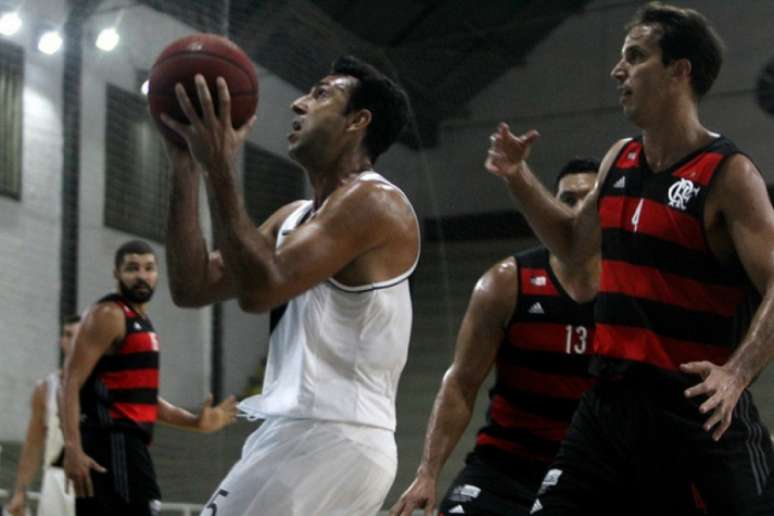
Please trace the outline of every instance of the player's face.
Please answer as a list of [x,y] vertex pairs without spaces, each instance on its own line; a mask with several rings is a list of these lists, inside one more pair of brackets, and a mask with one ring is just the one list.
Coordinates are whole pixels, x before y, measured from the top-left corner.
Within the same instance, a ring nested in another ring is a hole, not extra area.
[[592,171],[587,172],[582,172],[574,173],[564,176],[559,182],[556,196],[558,200],[577,211],[581,205],[581,201],[591,192],[594,187],[597,175]]
[[79,323],[70,323],[63,326],[61,335],[60,336],[60,347],[64,353],[64,354],[68,354],[71,348],[74,341],[75,336],[79,328]]
[[115,272],[115,276],[118,281],[119,292],[130,301],[137,303],[145,303],[149,301],[153,294],[158,280],[158,273],[156,259],[153,254],[128,254],[123,257],[121,265]]
[[349,76],[333,75],[325,77],[315,84],[307,94],[295,100],[291,106],[295,116],[292,123],[292,130],[288,135],[289,153],[293,158],[302,162],[319,159],[329,153],[336,153],[341,144],[350,119],[345,113],[350,97],[350,93],[357,80]]
[[658,113],[660,102],[667,94],[670,74],[670,66],[665,66],[662,62],[662,53],[659,43],[660,34],[658,26],[648,25],[637,25],[631,29],[625,39],[621,53],[621,58],[612,70],[610,75],[618,82],[619,101],[623,109],[624,115],[641,128],[648,121],[648,117]]

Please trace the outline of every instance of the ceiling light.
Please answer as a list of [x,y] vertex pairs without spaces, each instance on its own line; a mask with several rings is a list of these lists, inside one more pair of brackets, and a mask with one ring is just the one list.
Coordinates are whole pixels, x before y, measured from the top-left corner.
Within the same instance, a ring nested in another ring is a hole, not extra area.
[[20,28],[22,24],[22,20],[21,19],[16,12],[8,12],[0,16],[0,34],[7,36],[10,36],[16,33]]
[[38,43],[38,50],[46,54],[51,55],[57,52],[61,47],[64,41],[58,31],[46,31],[40,37]]
[[102,30],[99,34],[96,40],[95,44],[100,50],[107,51],[112,51],[117,45],[120,39],[120,37],[118,33],[114,27],[110,27]]
[[149,89],[149,80],[146,79],[142,84],[140,89],[142,94],[146,96],[148,95]]

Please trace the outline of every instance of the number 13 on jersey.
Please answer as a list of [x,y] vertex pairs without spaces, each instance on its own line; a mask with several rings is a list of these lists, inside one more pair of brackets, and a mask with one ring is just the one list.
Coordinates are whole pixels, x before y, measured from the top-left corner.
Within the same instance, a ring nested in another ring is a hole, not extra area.
[[573,353],[580,354],[586,353],[587,348],[588,329],[583,326],[578,326],[566,325],[566,346],[565,350],[568,355]]

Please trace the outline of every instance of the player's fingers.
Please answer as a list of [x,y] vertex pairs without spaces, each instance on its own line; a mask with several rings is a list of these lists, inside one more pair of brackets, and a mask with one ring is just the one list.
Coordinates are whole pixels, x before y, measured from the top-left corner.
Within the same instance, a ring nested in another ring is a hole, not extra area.
[[217,122],[212,96],[205,78],[201,74],[197,74],[194,79],[197,91],[197,94],[202,111],[202,115],[205,122],[209,127],[213,127]]
[[232,123],[230,102],[231,104],[230,93],[226,80],[222,77],[218,77],[216,80],[219,102],[219,108],[218,113],[225,127],[231,129],[233,128]]
[[252,129],[254,125],[256,120],[256,116],[254,114],[250,119],[237,130],[237,136],[240,141],[243,141],[248,136]]
[[711,363],[707,361],[698,361],[696,362],[692,362],[681,364],[680,368],[683,372],[692,374],[696,374],[700,375],[704,378],[709,375],[712,367]]
[[92,469],[97,471],[100,473],[106,473],[107,469],[92,459],[89,466],[91,470]]
[[181,83],[177,83],[175,86],[175,94],[181,109],[191,125],[201,124],[201,120],[194,107],[185,89]]
[[188,124],[183,124],[175,120],[165,113],[161,113],[160,118],[165,125],[171,129],[181,137],[187,140],[189,128]]
[[86,476],[85,481],[85,486],[86,496],[91,497],[95,496],[94,495],[94,491],[93,484],[91,479],[91,475],[90,474]]
[[709,412],[714,410],[717,407],[721,405],[722,401],[722,397],[716,393],[708,399],[699,407],[699,411],[703,414],[709,413]]
[[723,434],[727,431],[730,426],[732,418],[732,411],[727,411],[723,416],[721,423],[718,427],[713,434],[713,438],[716,442],[719,441]]
[[711,390],[709,386],[706,382],[702,382],[689,388],[684,391],[685,397],[689,398],[710,393]]

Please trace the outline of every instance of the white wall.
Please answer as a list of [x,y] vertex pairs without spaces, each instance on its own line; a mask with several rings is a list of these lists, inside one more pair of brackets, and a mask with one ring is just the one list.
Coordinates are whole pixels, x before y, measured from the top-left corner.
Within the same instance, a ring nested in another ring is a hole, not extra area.
[[[34,383],[56,367],[58,358],[58,327],[61,164],[61,56],[48,57],[34,51],[32,44],[34,37],[33,28],[26,24],[15,36],[2,39],[25,48],[25,89],[23,95],[23,138],[22,193],[20,202],[0,195],[0,354],[0,405],[3,415],[0,419],[0,439],[19,438],[25,430],[29,411],[29,402]],[[58,6],[29,1],[22,9],[22,15],[41,16],[43,12],[52,17],[61,17],[63,10]]]

